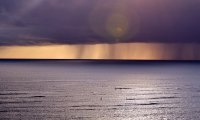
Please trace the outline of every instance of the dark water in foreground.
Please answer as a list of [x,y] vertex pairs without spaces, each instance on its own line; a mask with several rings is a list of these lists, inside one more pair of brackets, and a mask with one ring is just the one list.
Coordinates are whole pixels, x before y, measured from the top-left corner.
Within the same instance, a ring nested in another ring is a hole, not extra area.
[[200,120],[200,64],[196,63],[178,63],[156,64],[109,64],[64,64],[36,63],[4,62],[0,62],[0,120]]

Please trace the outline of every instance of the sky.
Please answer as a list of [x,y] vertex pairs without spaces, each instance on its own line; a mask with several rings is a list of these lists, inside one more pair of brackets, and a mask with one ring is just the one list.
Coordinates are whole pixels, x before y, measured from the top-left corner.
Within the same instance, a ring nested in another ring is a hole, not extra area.
[[[45,47],[46,57],[48,53],[54,45],[54,51],[57,50],[58,45],[61,50],[63,45],[76,47],[73,49],[69,49],[68,51],[74,50],[73,53],[83,47],[85,48],[91,45],[98,46],[98,45],[111,47],[108,50],[102,49],[107,55],[111,50],[115,46],[121,45],[117,51],[123,51],[125,45],[132,49],[137,45],[142,48],[142,44],[148,44],[151,46],[163,45],[176,46],[180,48],[170,50],[172,54],[176,53],[178,55],[173,59],[182,59],[179,52],[181,47],[187,54],[194,55],[194,51],[191,46],[200,43],[200,13],[199,15],[200,7],[200,0],[0,0],[0,59],[7,54],[7,58],[12,58],[13,55],[8,56],[9,54],[8,49],[15,51],[24,48],[22,51],[26,51],[30,46],[30,49]],[[23,52],[15,52],[16,58],[21,56]],[[110,57],[105,58],[117,58],[110,54]],[[120,54],[117,59],[123,59]],[[36,57],[31,52],[28,54],[32,54],[32,58]],[[143,52],[148,51],[144,47]],[[137,52],[133,50],[129,54]],[[190,57],[196,60],[197,57]],[[196,46],[194,50],[199,50]],[[24,58],[29,57],[24,54]],[[127,59],[131,59],[132,57],[127,57]],[[153,47],[150,51],[153,51]],[[125,51],[123,54],[127,54]],[[165,56],[164,52],[162,56]],[[50,58],[54,58],[52,55]]]
[[25,59],[102,59],[133,60],[200,60],[200,54],[199,50],[200,46],[199,44],[187,44],[189,43],[181,44],[177,44],[169,43],[171,44],[155,43],[120,43],[116,44],[88,44],[84,45],[80,44],[72,45],[59,45],[37,46],[16,46],[12,47],[6,46],[0,48],[0,58],[11,58],[18,59],[16,58]]

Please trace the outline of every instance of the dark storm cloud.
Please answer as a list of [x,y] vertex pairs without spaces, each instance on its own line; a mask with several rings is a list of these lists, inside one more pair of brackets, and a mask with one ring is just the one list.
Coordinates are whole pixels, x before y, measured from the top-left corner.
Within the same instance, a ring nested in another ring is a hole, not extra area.
[[113,9],[117,8],[116,12],[125,13],[129,20],[128,26],[131,26],[126,35],[130,37],[122,37],[120,42],[200,42],[200,13],[199,15],[200,7],[200,0],[167,0],[163,1],[159,0],[123,0],[125,1],[117,0],[46,0],[0,0],[0,45],[21,45],[44,44],[58,43],[59,44],[96,43],[115,42],[116,37],[109,34],[108,31],[97,27],[107,24],[103,22],[95,26],[95,17],[98,19],[96,24],[98,24],[98,20],[102,18],[102,22],[107,16],[112,15]]

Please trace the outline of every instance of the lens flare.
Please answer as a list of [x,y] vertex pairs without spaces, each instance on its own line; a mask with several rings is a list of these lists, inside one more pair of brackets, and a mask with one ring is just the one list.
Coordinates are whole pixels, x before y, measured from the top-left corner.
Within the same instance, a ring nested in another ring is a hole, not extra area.
[[98,4],[94,6],[94,8],[91,12],[89,20],[89,24],[92,31],[98,36],[110,41],[115,42],[121,41],[124,40],[124,41],[132,39],[139,31],[139,18],[134,9],[127,8],[129,2],[122,2],[118,0],[116,0],[116,2],[115,3],[111,2],[113,3],[108,2],[107,4],[102,3],[98,3]]
[[104,38],[108,38],[109,41],[111,39],[109,34],[107,33],[106,28],[106,21],[108,17],[109,15],[110,17],[110,13],[111,11],[110,6],[106,5],[98,4],[98,6],[97,4],[91,12],[89,18],[89,24],[91,29],[94,33],[95,34],[99,36],[100,37]]
[[124,16],[120,14],[114,14],[108,18],[106,28],[107,28],[107,32],[113,37],[118,40],[122,38],[127,34],[129,27],[129,22],[128,17]]

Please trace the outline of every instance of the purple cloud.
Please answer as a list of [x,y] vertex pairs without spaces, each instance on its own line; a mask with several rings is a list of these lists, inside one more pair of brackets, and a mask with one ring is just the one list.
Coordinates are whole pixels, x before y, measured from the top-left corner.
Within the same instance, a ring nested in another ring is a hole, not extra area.
[[193,1],[185,0],[168,0],[166,1],[156,0],[94,0],[29,0],[0,0],[0,45],[22,45],[45,44],[73,44],[96,43],[132,42],[200,42],[200,25],[199,23],[200,19],[199,8],[200,3],[199,0],[191,0]]

